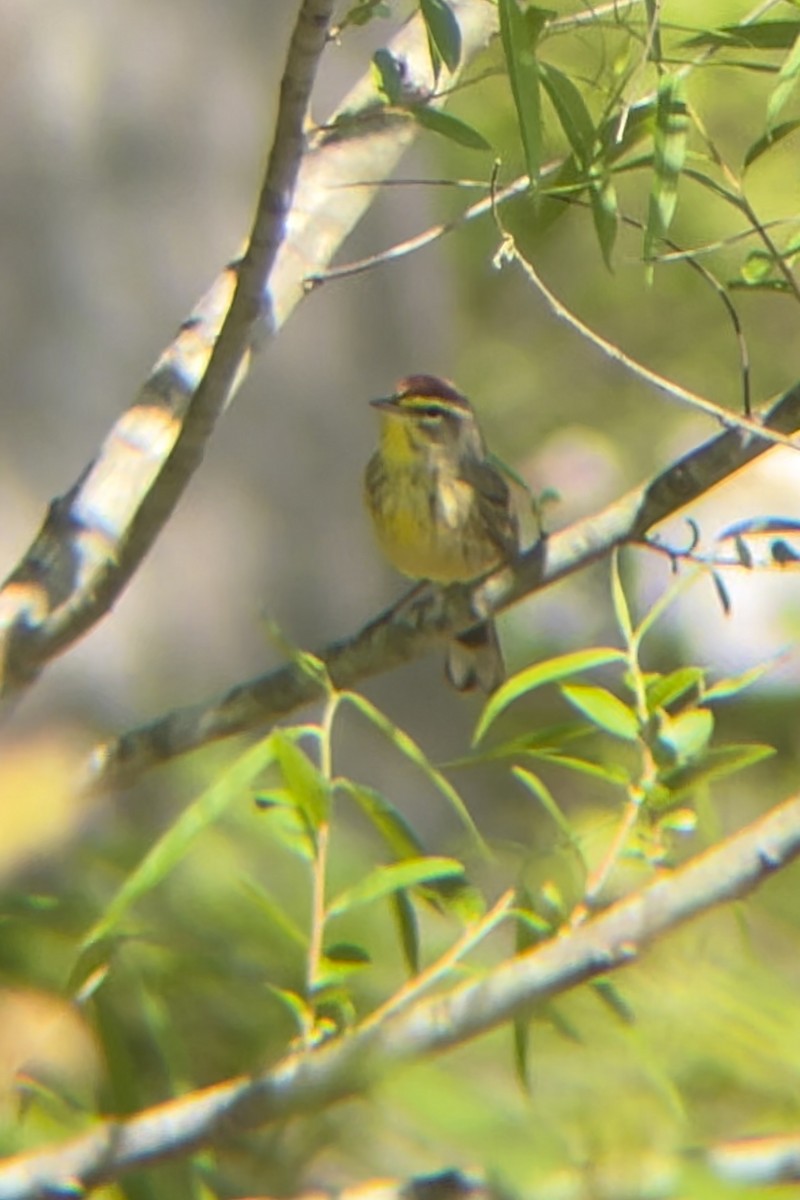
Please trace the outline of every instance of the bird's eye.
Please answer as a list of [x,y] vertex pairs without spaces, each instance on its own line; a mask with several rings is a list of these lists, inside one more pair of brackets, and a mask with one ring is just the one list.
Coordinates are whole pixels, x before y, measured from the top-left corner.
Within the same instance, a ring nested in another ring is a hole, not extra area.
[[422,407],[418,410],[420,415],[424,420],[437,423],[441,421],[444,415],[441,408],[435,405],[428,405]]

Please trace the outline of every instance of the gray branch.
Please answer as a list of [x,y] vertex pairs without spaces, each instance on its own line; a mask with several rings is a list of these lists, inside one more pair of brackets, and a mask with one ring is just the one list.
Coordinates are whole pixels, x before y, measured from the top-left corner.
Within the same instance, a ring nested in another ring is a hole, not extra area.
[[376,1023],[369,1024],[315,1050],[296,1052],[264,1074],[236,1079],[152,1108],[126,1120],[108,1120],[60,1147],[17,1157],[0,1166],[0,1200],[23,1200],[77,1194],[129,1171],[158,1163],[259,1126],[318,1111],[338,1101],[361,1094],[387,1074],[480,1036],[571,988],[634,963],[652,942],[712,907],[744,897],[800,854],[800,797],[794,797],[672,874],[665,874],[645,888],[564,935],[506,961],[481,978],[457,985],[448,993],[422,1000]]
[[[445,593],[432,588],[416,589],[353,636],[317,651],[335,685],[343,689],[423,655],[445,638],[474,624],[475,616],[500,611],[610,553],[617,545],[641,541],[654,526],[682,509],[772,447],[772,442],[733,428],[708,441],[674,463],[648,483],[628,493],[606,509],[548,537],[515,562],[476,586],[452,588]],[[321,682],[293,663],[238,685],[216,699],[178,709],[97,747],[87,765],[84,782],[90,789],[129,781],[146,770],[216,740],[258,728],[323,697]],[[765,427],[787,435],[800,427],[800,383],[782,396],[764,416]]]
[[[17,694],[34,680],[47,663],[89,630],[112,607],[167,521],[201,460],[217,421],[245,374],[252,351],[279,330],[305,294],[305,279],[327,266],[415,135],[418,126],[407,113],[385,110],[370,73],[354,88],[330,123],[307,139],[303,128],[312,86],[327,34],[334,0],[303,0],[287,56],[274,139],[251,236],[243,258],[223,271],[159,359],[137,398],[118,420],[93,460],[67,494],[54,500],[33,543],[0,590],[0,695]],[[422,21],[415,19],[391,42],[391,54],[404,62],[408,87],[421,97],[434,91],[428,46]],[[457,0],[452,5],[462,27],[462,68],[485,45],[496,26],[496,8],[487,0]]]

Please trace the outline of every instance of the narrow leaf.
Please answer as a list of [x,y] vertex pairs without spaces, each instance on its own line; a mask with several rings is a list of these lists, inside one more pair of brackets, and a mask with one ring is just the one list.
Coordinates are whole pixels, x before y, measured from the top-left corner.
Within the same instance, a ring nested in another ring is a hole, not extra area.
[[751,745],[715,747],[709,751],[700,762],[681,767],[662,776],[662,781],[669,789],[669,807],[679,803],[698,788],[742,770],[776,754],[774,747],[758,744]]
[[392,895],[391,899],[401,938],[401,943],[405,960],[411,974],[418,974],[420,967],[420,949],[418,921],[414,907],[407,893],[400,889]]
[[492,146],[477,130],[462,120],[442,111],[419,105],[415,105],[408,110],[419,125],[448,139],[466,148],[483,151],[492,151]]
[[518,120],[527,171],[532,187],[538,183],[542,149],[541,126],[541,104],[539,84],[539,67],[536,55],[537,43],[543,20],[538,10],[530,7],[523,12],[517,0],[498,0],[501,39]]
[[706,750],[714,729],[714,718],[710,710],[703,708],[696,708],[672,718],[665,714],[659,732],[658,740],[660,745],[668,748],[674,757],[674,761],[680,764],[689,762],[698,757]]
[[785,658],[782,653],[736,676],[719,680],[706,691],[703,696],[703,704],[709,704],[735,696],[761,679],[775,668]]
[[337,916],[356,907],[371,903],[394,892],[437,880],[443,877],[464,875],[463,865],[455,860],[441,857],[429,857],[404,861],[374,868],[358,883],[342,892],[328,907],[328,917]]
[[656,113],[656,127],[654,139],[654,175],[650,197],[644,243],[644,256],[646,260],[653,259],[658,244],[665,236],[671,224],[677,204],[677,188],[685,158],[689,123],[681,78],[676,75],[664,75],[659,85]]
[[595,133],[593,121],[580,92],[569,77],[557,68],[549,64],[539,63],[539,76],[556,113],[558,119],[577,161],[584,169],[588,169],[591,160]]
[[581,850],[578,836],[561,810],[552,794],[539,777],[524,769],[517,767],[512,772],[519,781],[541,804],[545,811],[554,822],[568,843],[576,852],[584,870],[588,870]]
[[[664,676],[658,676],[647,684],[646,693],[648,711],[652,713],[659,709],[664,708],[686,694],[690,690],[698,688],[702,685],[705,677],[705,670],[695,667],[685,667]],[[703,701],[707,701],[707,695],[703,695]]]
[[762,156],[800,128],[800,119],[793,119],[774,126],[751,145],[744,156],[744,169],[748,168]]
[[635,742],[639,737],[639,723],[633,710],[612,693],[601,687],[574,685],[568,685],[561,688],[562,693],[567,701],[580,711],[596,727],[623,740]]
[[227,808],[247,794],[254,781],[274,760],[275,754],[273,740],[271,736],[248,750],[190,805],[152,847],[141,862],[128,877],[107,906],[104,914],[92,927],[82,940],[83,951],[115,930],[128,909],[162,882],[184,858],[195,841],[205,829],[218,820]]
[[622,584],[619,568],[619,554],[616,549],[611,556],[611,582],[613,606],[618,626],[626,645],[630,646],[634,637],[634,630],[630,612]]
[[604,262],[609,271],[613,271],[613,254],[619,227],[619,210],[616,190],[610,176],[597,174],[593,172],[589,189],[589,196],[595,229]]
[[437,768],[430,762],[421,749],[407,734],[392,722],[363,696],[353,691],[342,694],[342,698],[351,704],[392,743],[399,752],[415,764],[433,786],[446,799],[458,816],[469,833],[477,850],[485,857],[491,857],[490,851],[457,791]]
[[287,787],[293,799],[306,816],[314,831],[329,819],[330,803],[330,785],[316,766],[305,752],[280,730],[272,734],[275,756]]
[[459,24],[449,4],[444,0],[420,0],[420,11],[431,41],[448,70],[452,73],[457,69],[461,56],[461,32]]
[[795,88],[800,74],[800,32],[780,69],[777,83],[768,100],[767,107],[767,129],[773,129],[777,118],[787,102]]
[[715,30],[705,31],[693,36],[683,44],[688,47],[712,46],[718,48],[732,47],[771,50],[788,50],[794,43],[800,33],[800,23],[796,20],[779,20],[775,21],[755,21],[745,24],[723,26]]
[[336,780],[336,787],[345,791],[354,799],[375,830],[383,839],[396,858],[405,859],[421,857],[423,853],[422,844],[405,817],[378,791],[355,783],[348,779]]
[[587,670],[612,663],[624,663],[627,659],[623,651],[611,648],[591,648],[586,650],[565,654],[525,668],[509,679],[494,692],[487,702],[479,718],[473,738],[473,746],[479,742],[500,714],[516,699],[543,685],[579,674]]

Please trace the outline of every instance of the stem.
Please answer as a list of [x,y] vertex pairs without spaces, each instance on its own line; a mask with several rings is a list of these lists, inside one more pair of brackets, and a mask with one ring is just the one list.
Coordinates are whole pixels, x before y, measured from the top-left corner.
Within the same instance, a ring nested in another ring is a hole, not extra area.
[[[331,823],[329,811],[325,819],[321,822],[316,832],[315,845],[315,854],[312,871],[311,923],[308,955],[306,988],[308,1001],[314,1005],[314,995],[323,954],[326,913],[325,895]],[[339,700],[337,692],[328,696],[324,711],[319,742],[320,748],[320,772],[328,785],[332,784],[332,727]]]

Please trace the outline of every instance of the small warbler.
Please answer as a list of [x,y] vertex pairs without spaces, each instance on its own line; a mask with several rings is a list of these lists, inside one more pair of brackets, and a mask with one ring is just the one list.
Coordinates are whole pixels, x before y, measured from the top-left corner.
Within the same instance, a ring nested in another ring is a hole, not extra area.
[[[499,471],[492,465],[474,412],[468,400],[448,382],[431,375],[413,375],[400,380],[393,395],[370,402],[382,413],[379,447],[366,467],[365,498],[382,550],[390,562],[407,577],[443,584],[474,581],[515,556],[519,542],[517,523],[508,485]],[[448,649],[445,673],[459,691],[479,687],[490,693],[504,678],[504,665],[493,621],[482,621],[457,636]]]

